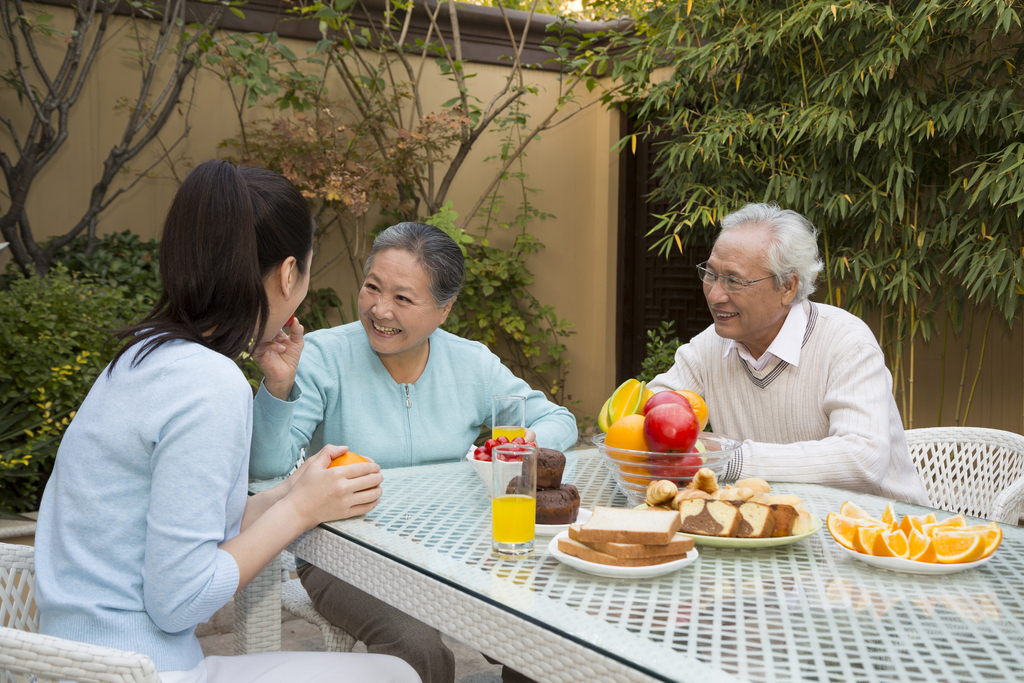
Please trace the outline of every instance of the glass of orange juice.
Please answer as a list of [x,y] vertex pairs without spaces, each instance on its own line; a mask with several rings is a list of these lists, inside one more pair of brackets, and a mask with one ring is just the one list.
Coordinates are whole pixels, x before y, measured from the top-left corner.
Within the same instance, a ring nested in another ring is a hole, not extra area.
[[525,437],[525,397],[514,395],[494,395],[492,399],[492,440],[504,436],[510,441],[517,437]]
[[537,448],[529,445],[506,444],[494,447],[492,465],[493,486],[492,509],[492,550],[500,556],[519,556],[532,552],[534,546],[536,507],[536,474]]

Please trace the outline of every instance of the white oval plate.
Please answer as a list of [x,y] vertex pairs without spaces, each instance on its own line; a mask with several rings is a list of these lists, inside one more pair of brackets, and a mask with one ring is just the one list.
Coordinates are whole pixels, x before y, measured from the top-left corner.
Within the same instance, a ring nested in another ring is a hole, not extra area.
[[564,531],[555,536],[548,545],[548,552],[562,563],[589,574],[613,579],[628,578],[652,578],[673,572],[693,563],[700,557],[696,548],[689,551],[685,557],[673,561],[655,565],[638,567],[625,567],[593,563],[560,551],[557,546],[559,538],[568,538],[568,532]]
[[847,548],[836,542],[836,546],[849,555],[866,564],[891,571],[923,575],[939,575],[955,573],[979,567],[989,561],[995,555],[974,562],[954,564],[944,564],[921,562],[907,559],[891,557],[881,557],[863,554]]
[[[540,536],[553,536],[563,532],[567,532],[569,524],[555,525],[535,524],[535,535]],[[577,520],[572,524],[582,524],[588,521],[592,514],[590,510],[581,507],[578,512]]]

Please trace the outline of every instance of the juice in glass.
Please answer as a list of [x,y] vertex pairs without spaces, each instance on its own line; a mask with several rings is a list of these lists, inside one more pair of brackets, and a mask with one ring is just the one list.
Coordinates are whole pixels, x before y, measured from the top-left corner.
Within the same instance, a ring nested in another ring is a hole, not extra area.
[[536,502],[533,497],[526,495],[509,495],[492,499],[492,536],[495,541],[505,544],[522,544],[533,540],[535,531]]
[[492,439],[497,439],[502,436],[505,436],[510,442],[517,437],[525,437],[525,427],[504,425],[505,426],[497,426],[492,429]]

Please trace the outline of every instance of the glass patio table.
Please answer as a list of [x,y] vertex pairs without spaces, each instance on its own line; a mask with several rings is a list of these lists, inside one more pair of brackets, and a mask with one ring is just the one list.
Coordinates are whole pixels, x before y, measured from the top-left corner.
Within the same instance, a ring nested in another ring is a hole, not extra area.
[[[911,575],[875,568],[843,553],[824,528],[806,540],[774,548],[742,549],[699,546],[698,562],[661,577],[625,580],[596,577],[564,565],[547,551],[548,538],[538,537],[535,553],[523,559],[497,559],[490,550],[490,509],[487,491],[469,462],[386,470],[382,503],[365,517],[324,524],[298,538],[289,550],[419,619],[539,681],[613,680],[618,681],[939,681],[1024,680],[1024,529],[1003,526],[1004,543],[988,563],[975,569],[938,576]],[[583,507],[628,505],[595,448],[568,453],[567,478],[580,489]],[[775,483],[772,492],[800,495],[809,510],[822,519],[848,499],[879,516],[887,500],[817,485]],[[250,613],[271,594],[280,570],[264,573],[272,588],[254,587],[236,610],[236,628],[245,636]],[[925,508],[896,502],[897,514],[921,513]]]

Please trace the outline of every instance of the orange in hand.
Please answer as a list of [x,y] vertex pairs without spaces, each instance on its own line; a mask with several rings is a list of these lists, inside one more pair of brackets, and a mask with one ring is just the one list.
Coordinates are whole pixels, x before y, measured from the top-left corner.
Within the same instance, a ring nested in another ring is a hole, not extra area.
[[371,462],[369,459],[352,452],[348,452],[332,460],[328,468],[330,468],[349,465],[366,462]]

